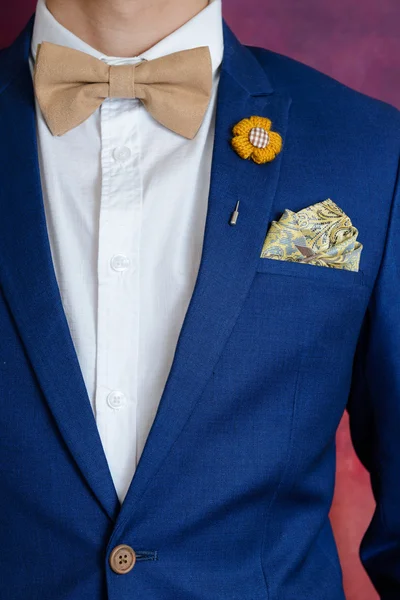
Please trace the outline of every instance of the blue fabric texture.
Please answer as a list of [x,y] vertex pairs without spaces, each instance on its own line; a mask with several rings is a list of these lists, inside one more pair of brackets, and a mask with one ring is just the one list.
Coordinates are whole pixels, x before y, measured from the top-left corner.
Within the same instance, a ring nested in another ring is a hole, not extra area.
[[[383,600],[400,599],[400,205],[398,177],[400,117],[393,107],[359,94],[307,66],[266,50],[242,46],[226,25],[210,195],[201,265],[161,403],[126,499],[120,507],[107,465],[63,309],[51,257],[43,205],[38,164],[33,92],[28,60],[32,21],[14,44],[0,55],[0,600],[344,600],[342,573],[328,516],[335,486],[335,433],[345,409],[349,410],[355,449],[370,472],[378,507],[361,546],[361,558]],[[287,208],[295,212],[330,197],[351,219],[364,246],[358,273],[259,258],[268,228]],[[254,114],[270,118],[283,139],[283,150],[273,162],[262,165],[240,159],[230,146],[233,125]],[[134,547],[140,559],[129,574],[116,575],[107,562],[112,549],[122,543]],[[230,214],[240,199],[240,216],[236,227],[229,226]]]

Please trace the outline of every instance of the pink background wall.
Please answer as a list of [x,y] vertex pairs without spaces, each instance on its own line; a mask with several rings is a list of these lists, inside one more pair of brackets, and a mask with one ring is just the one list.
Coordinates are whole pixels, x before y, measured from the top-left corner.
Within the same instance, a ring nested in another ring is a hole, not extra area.
[[[243,42],[266,47],[301,60],[333,76],[356,89],[385,100],[400,107],[400,40],[399,36],[400,18],[400,0],[225,0],[225,17]],[[347,600],[377,600],[376,596],[358,560],[358,548],[361,537],[369,522],[374,507],[367,475],[354,455],[348,433],[348,424],[345,416],[337,437],[338,459],[336,494],[331,516],[343,566]],[[34,9],[35,0],[0,0],[0,46],[10,44]]]

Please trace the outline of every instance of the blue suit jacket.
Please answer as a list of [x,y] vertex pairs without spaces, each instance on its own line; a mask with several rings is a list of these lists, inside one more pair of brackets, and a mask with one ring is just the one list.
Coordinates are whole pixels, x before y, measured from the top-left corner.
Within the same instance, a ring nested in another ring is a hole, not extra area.
[[[345,409],[349,410],[355,448],[371,474],[378,507],[362,543],[362,559],[383,600],[400,599],[400,200],[397,185],[400,120],[396,109],[359,94],[302,64],[265,50],[242,46],[226,26],[211,187],[201,267],[156,418],[123,507],[119,506],[63,310],[52,262],[41,193],[32,84],[28,63],[31,24],[12,46],[0,55],[0,600],[344,600],[342,574],[328,516],[334,490],[335,470],[335,433]],[[295,211],[330,197],[350,216],[364,245],[359,273],[259,258],[269,224],[288,208]],[[274,162],[263,165],[240,159],[230,147],[232,125],[253,114],[269,117],[284,140],[284,150]],[[121,542],[134,547],[139,559],[130,574],[116,575],[108,565],[110,551]],[[241,207],[237,226],[229,226],[229,218],[238,199]]]

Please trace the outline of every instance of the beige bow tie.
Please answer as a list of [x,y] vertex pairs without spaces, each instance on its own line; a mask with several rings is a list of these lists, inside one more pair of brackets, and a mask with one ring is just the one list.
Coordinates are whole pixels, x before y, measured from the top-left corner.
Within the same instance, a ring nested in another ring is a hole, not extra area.
[[34,84],[36,96],[47,124],[53,135],[60,136],[81,124],[95,112],[106,98],[139,98],[150,114],[165,127],[186,138],[193,139],[198,131],[204,118],[210,99],[212,84],[212,71],[209,47],[202,47],[175,53],[153,60],[130,65],[111,66],[100,60],[82,52],[46,42],[39,45],[34,72]]

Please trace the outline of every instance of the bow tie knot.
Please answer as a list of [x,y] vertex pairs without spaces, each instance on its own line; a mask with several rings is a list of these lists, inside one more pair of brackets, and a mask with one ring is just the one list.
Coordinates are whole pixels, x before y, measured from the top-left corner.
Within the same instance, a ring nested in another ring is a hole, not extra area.
[[44,42],[38,48],[34,72],[34,86],[39,105],[47,124],[53,135],[60,136],[78,126],[91,116],[101,105],[106,98],[138,98],[155,120],[172,131],[189,139],[193,139],[201,126],[210,100],[212,88],[212,68],[209,47],[201,47],[174,53],[157,59],[139,62],[135,64],[110,66],[101,60],[82,52],[62,46]]
[[109,98],[136,98],[135,89],[135,71],[137,65],[133,64],[129,65],[124,65],[110,66],[109,71]]

